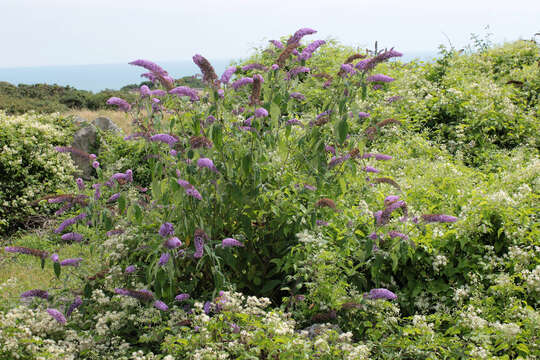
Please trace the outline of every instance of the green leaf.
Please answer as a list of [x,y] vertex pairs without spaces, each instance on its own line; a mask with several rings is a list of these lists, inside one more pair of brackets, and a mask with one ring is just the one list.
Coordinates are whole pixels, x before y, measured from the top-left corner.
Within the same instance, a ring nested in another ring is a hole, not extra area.
[[273,102],[270,107],[270,114],[272,122],[272,126],[273,128],[277,128],[279,124],[279,120],[281,113],[280,106]]
[[54,272],[57,278],[59,278],[61,273],[61,267],[59,262],[54,262],[53,266],[54,270]]
[[344,142],[348,134],[348,126],[347,119],[345,118],[338,122],[337,127],[338,142],[341,144]]
[[43,270],[45,266],[45,258],[41,258],[41,269]]
[[124,213],[126,209],[126,205],[127,199],[126,201],[126,196],[123,192],[120,197],[118,199],[118,203],[120,214],[124,214]]

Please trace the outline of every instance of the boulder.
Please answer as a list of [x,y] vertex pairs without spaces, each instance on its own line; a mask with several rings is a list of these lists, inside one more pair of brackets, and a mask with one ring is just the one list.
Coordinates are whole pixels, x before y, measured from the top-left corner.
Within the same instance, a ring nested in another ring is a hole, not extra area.
[[[97,133],[97,129],[94,125],[90,124],[84,125],[78,130],[74,134],[72,146],[88,153],[96,153]],[[92,162],[88,158],[82,157],[71,153],[73,160],[75,164],[81,171],[81,177],[86,180],[89,180],[93,176],[95,171],[92,166]]]
[[92,124],[98,128],[103,131],[109,131],[118,132],[122,131],[120,129],[113,121],[106,117],[98,117],[92,121]]

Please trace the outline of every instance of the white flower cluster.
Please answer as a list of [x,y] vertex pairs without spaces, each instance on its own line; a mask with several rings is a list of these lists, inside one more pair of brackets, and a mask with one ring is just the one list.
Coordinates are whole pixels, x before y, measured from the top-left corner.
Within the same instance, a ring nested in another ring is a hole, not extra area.
[[532,292],[540,293],[540,265],[538,265],[531,271],[527,270],[523,271],[523,276],[525,279],[526,284],[529,291]]
[[437,255],[434,260],[432,264],[433,268],[436,273],[439,273],[440,269],[445,267],[448,262],[448,259],[443,255]]

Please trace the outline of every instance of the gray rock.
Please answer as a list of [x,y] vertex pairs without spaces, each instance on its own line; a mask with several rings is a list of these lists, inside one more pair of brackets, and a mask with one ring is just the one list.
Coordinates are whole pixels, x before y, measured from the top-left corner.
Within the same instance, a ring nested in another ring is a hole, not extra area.
[[[97,131],[96,127],[90,124],[87,124],[75,132],[72,145],[73,147],[84,151],[88,153],[96,153],[96,148],[95,150],[97,139]],[[93,176],[95,171],[91,165],[92,161],[85,157],[78,155],[72,153],[71,155],[73,160],[75,164],[82,172],[81,177],[86,180],[89,180]]]
[[122,131],[120,129],[113,121],[106,117],[99,117],[92,121],[92,124],[96,126],[98,128],[103,131],[109,131],[118,132]]
[[79,116],[75,116],[73,119],[74,124],[78,126],[83,126],[89,121],[84,118]]

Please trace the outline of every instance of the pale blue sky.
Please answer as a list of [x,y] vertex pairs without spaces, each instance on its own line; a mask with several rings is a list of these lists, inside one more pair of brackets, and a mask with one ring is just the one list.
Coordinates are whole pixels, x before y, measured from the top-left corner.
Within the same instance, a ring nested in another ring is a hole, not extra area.
[[308,40],[335,38],[348,45],[371,46],[376,39],[384,47],[394,47],[403,52],[435,51],[440,43],[448,44],[445,33],[457,48],[470,43],[470,33],[485,34],[484,26],[489,25],[495,42],[524,38],[529,39],[540,30],[540,1],[526,0],[503,1],[447,0],[381,0],[377,1],[359,0],[276,0],[270,1],[226,0],[145,0],[0,0],[0,26],[1,46],[0,67],[118,63],[124,63],[141,57],[156,61],[189,59],[196,52],[212,59],[227,59],[247,56],[253,47],[262,45],[265,41],[289,34],[301,27],[312,27],[320,32]]

